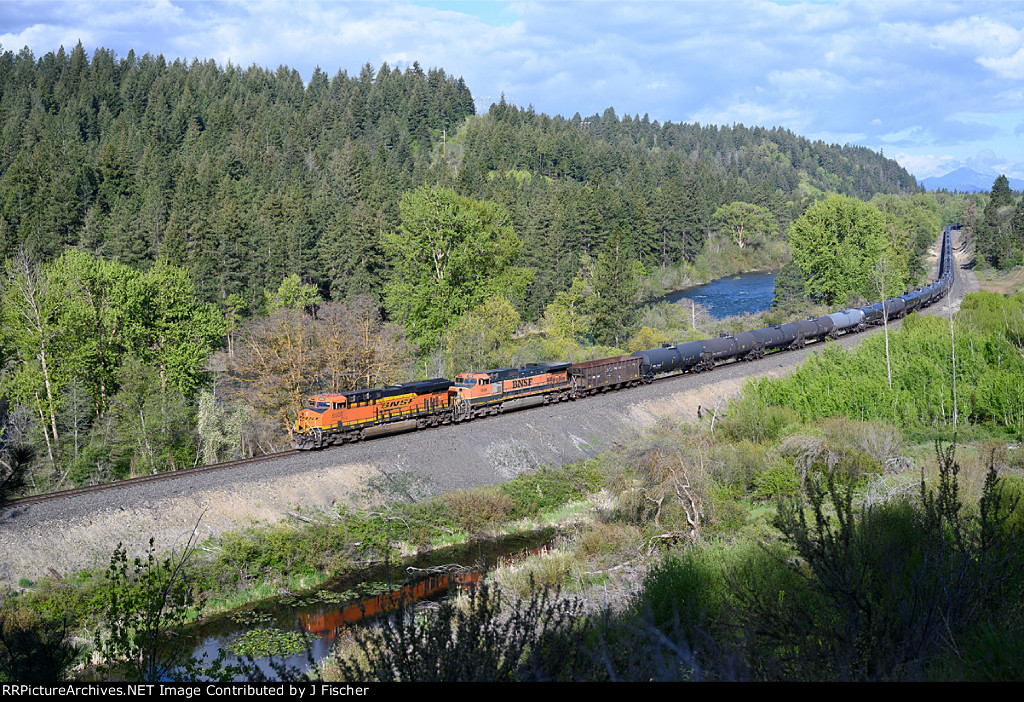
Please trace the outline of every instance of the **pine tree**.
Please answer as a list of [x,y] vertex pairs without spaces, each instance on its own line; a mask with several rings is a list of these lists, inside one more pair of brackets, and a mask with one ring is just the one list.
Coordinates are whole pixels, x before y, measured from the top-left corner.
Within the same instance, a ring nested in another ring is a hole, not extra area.
[[1013,199],[1008,180],[1005,175],[1000,175],[995,180],[981,220],[976,229],[975,240],[977,253],[991,265],[1001,268],[1008,267],[1012,258],[1013,246],[1010,221],[1012,216]]
[[616,230],[609,239],[604,248],[599,254],[593,284],[595,297],[592,302],[593,334],[596,343],[621,348],[633,331],[635,322],[633,311],[638,291],[639,276],[643,273],[643,265],[633,258],[624,242],[621,230]]

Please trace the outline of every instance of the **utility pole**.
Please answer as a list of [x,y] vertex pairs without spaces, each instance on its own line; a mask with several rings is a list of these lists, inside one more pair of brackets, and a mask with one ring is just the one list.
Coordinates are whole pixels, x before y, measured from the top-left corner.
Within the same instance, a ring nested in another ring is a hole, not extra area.
[[890,390],[892,389],[891,368],[888,326],[889,305],[888,307],[885,292],[885,276],[888,270],[886,259],[883,257],[878,260],[873,274],[876,279],[877,288],[880,292],[883,322],[884,326],[888,386]]

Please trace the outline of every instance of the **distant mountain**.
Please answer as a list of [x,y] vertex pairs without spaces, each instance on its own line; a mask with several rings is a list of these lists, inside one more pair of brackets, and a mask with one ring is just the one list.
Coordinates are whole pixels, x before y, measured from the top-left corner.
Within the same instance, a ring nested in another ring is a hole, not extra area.
[[[921,185],[927,190],[932,191],[940,189],[951,191],[955,190],[961,192],[987,192],[991,190],[993,184],[999,173],[981,173],[965,167],[961,167],[941,177],[930,177],[920,180]],[[1010,187],[1014,191],[1024,190],[1024,180],[1008,178]]]

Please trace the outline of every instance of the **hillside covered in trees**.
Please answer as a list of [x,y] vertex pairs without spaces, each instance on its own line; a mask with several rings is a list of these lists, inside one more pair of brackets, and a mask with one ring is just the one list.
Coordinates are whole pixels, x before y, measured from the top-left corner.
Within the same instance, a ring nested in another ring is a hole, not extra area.
[[255,313],[266,290],[273,290],[291,273],[316,286],[325,299],[341,299],[366,292],[381,299],[380,280],[391,264],[380,243],[381,232],[398,230],[401,194],[424,184],[452,187],[463,195],[505,204],[522,242],[521,263],[538,271],[520,303],[525,317],[536,318],[557,292],[569,289],[585,255],[601,248],[616,228],[647,269],[693,260],[703,250],[719,206],[738,200],[769,209],[782,231],[802,210],[806,196],[828,191],[859,197],[915,191],[915,179],[894,162],[866,149],[807,141],[786,130],[667,123],[616,115],[612,109],[585,119],[553,117],[499,103],[476,120],[469,87],[443,70],[365,65],[358,74],[316,72],[305,81],[294,69],[220,66],[211,60],[186,62],[98,49],[90,59],[81,45],[35,58],[29,50],[0,52],[0,255],[7,258],[22,246],[39,262],[54,260],[70,245],[142,269],[159,259],[188,269],[201,300],[221,304],[237,293]]
[[980,265],[989,265],[998,269],[1006,269],[1024,264],[1024,196],[1016,201],[1010,189],[1008,180],[1005,175],[1000,175],[993,183],[988,200],[983,208],[977,207],[970,208],[965,214],[966,225],[972,230]]

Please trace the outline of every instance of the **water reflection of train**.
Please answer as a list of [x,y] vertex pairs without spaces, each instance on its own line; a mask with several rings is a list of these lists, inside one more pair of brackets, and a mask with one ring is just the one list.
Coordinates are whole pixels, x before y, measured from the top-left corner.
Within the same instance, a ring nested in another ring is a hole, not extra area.
[[469,421],[479,417],[501,413],[531,399],[546,404],[580,399],[588,395],[651,382],[656,376],[710,370],[720,363],[756,360],[769,354],[877,326],[933,304],[947,294],[953,282],[951,230],[948,226],[943,233],[938,278],[931,284],[899,296],[859,308],[847,309],[812,319],[636,352],[631,356],[622,356],[579,363],[559,362],[533,363],[520,368],[504,368],[460,373],[453,381],[441,378],[404,383],[392,387],[312,396],[298,413],[292,444],[299,449],[313,449],[362,440],[369,429],[402,423],[419,428]]
[[442,595],[454,587],[464,587],[478,582],[481,577],[480,571],[468,571],[457,574],[436,574],[395,591],[373,597],[338,608],[323,612],[301,614],[299,618],[305,632],[321,637],[330,637],[341,628],[366,618],[370,618],[389,611],[397,610],[414,602]]
[[[300,614],[299,619],[304,630],[313,635],[332,639],[337,631],[356,622],[405,607],[415,602],[442,596],[456,588],[465,589],[478,583],[484,574],[479,569],[457,568],[450,572],[435,573],[393,591],[368,598],[326,611]],[[499,559],[498,565],[507,565],[530,556],[543,554],[551,549],[550,543],[539,547]]]

